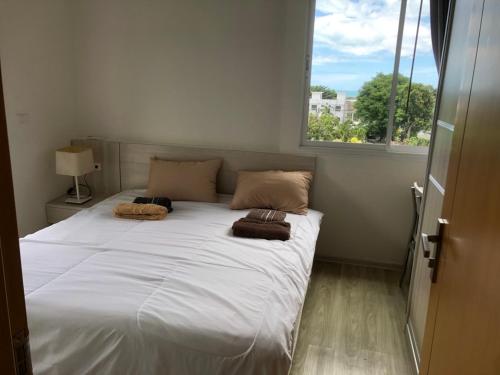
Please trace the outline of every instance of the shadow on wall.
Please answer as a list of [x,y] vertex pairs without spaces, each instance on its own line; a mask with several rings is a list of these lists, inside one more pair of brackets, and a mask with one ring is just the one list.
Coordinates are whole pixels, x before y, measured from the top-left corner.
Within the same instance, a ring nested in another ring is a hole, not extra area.
[[416,176],[424,176],[425,158],[408,155],[395,155],[387,154],[369,157],[361,155],[338,154],[333,151],[329,155],[318,155],[317,171],[314,184],[313,207],[325,213],[317,248],[317,256],[351,260],[368,263],[373,262],[389,265],[400,266],[404,261],[408,239],[412,223],[412,205],[410,187]]

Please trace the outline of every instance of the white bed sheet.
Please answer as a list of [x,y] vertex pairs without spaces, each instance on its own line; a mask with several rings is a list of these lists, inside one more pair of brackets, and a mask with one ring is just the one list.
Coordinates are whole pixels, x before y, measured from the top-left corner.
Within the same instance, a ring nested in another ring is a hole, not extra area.
[[113,218],[111,209],[119,202],[130,201],[143,191],[127,191],[119,194],[66,220],[21,239],[21,252],[34,374],[254,374],[271,375],[286,374],[290,367],[294,326],[305,296],[322,214],[312,210],[305,216],[287,214],[287,219],[292,225],[291,239],[285,242],[233,237],[230,229],[232,222],[245,215],[247,211],[231,211],[225,203],[174,202],[174,211],[163,221],[137,221]]

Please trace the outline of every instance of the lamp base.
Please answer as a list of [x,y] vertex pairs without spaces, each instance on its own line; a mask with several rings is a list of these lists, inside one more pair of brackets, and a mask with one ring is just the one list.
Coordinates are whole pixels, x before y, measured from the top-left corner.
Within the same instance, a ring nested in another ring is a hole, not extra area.
[[65,203],[76,204],[82,204],[87,202],[92,199],[92,196],[87,196],[89,197],[80,197],[79,199],[75,197],[70,197],[66,198]]

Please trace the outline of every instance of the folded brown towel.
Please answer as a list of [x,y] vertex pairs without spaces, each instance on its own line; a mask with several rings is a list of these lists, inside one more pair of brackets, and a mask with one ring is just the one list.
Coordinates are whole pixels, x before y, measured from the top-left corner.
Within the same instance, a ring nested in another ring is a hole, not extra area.
[[114,207],[113,212],[116,217],[128,219],[145,220],[159,220],[164,219],[167,215],[167,208],[159,205],[153,204],[124,203],[121,203]]
[[266,222],[283,222],[286,216],[286,213],[281,211],[265,209],[252,209],[247,215],[246,217],[249,218],[258,220]]
[[280,240],[285,241],[290,238],[290,223],[282,221],[276,222],[266,222],[246,217],[234,222],[232,228],[234,237],[258,238],[272,240]]

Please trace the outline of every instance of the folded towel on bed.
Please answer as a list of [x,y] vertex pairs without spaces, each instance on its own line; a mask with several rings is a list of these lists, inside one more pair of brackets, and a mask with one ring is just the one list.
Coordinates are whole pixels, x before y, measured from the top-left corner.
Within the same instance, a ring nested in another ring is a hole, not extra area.
[[164,219],[167,215],[167,209],[166,207],[154,204],[123,203],[121,203],[114,207],[113,212],[116,217],[128,219],[145,220],[159,220]]
[[251,209],[249,213],[248,213],[246,217],[249,218],[259,220],[265,222],[281,222],[285,220],[286,214],[285,212],[281,211],[266,209]]
[[258,238],[272,240],[280,240],[285,241],[290,238],[290,223],[282,221],[271,222],[267,222],[257,219],[253,219],[248,217],[244,217],[233,223],[232,229],[233,231],[233,235],[239,237],[254,238]]
[[142,204],[154,204],[166,207],[169,213],[173,211],[172,204],[171,200],[169,198],[165,197],[136,197],[133,202],[133,203]]

